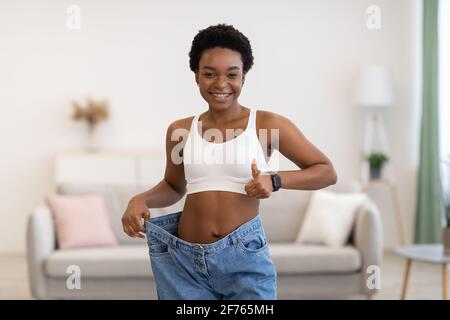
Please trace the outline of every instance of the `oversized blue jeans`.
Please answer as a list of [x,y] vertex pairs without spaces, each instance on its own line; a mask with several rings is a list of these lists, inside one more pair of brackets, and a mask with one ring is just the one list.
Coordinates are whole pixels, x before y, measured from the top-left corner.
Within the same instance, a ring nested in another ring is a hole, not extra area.
[[269,254],[268,244],[259,214],[254,218],[246,222],[223,238],[213,243],[207,244],[190,243],[177,237],[177,233],[181,212],[170,214],[153,218],[145,222],[145,226],[151,266],[155,280],[158,299],[201,300],[276,300],[276,268]]

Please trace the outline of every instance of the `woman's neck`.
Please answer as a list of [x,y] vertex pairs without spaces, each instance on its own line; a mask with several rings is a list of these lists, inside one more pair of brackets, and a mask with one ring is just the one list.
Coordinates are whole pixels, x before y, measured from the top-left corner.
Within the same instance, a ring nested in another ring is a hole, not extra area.
[[245,111],[246,108],[237,103],[237,104],[234,105],[226,109],[222,110],[217,110],[211,108],[211,106],[205,115],[209,122],[219,125],[228,123],[240,118]]

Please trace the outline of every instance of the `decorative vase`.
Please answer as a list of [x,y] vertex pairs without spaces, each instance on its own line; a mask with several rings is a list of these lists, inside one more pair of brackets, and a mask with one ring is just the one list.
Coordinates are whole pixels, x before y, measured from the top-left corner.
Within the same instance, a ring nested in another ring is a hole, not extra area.
[[96,136],[96,126],[89,126],[88,128],[87,135],[87,139],[86,146],[85,148],[87,152],[97,152],[99,151],[98,140]]
[[448,228],[443,228],[443,239],[444,255],[450,255],[450,227],[446,227]]
[[376,179],[380,179],[381,177],[381,169],[380,167],[370,166],[370,178],[374,180]]

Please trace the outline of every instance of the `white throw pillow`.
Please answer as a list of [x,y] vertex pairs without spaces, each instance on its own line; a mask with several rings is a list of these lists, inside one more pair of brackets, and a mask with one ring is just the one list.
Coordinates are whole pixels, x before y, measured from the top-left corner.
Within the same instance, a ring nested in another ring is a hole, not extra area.
[[318,243],[327,245],[333,247],[339,247],[345,245],[350,235],[355,217],[356,212],[361,205],[366,201],[367,197],[365,193],[335,193],[325,190],[318,190],[313,193],[297,238],[297,242],[304,243]]

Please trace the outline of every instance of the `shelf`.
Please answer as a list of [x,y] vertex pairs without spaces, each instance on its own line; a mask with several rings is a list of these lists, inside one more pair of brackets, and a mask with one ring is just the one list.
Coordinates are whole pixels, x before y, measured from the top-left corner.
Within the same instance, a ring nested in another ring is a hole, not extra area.
[[160,181],[164,175],[165,165],[165,152],[158,150],[104,150],[97,152],[88,152],[82,151],[71,151],[58,154],[55,159],[55,180],[56,184],[65,183],[103,183],[145,185],[152,184]]

